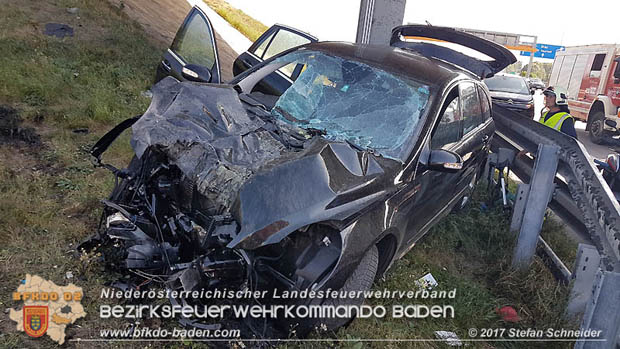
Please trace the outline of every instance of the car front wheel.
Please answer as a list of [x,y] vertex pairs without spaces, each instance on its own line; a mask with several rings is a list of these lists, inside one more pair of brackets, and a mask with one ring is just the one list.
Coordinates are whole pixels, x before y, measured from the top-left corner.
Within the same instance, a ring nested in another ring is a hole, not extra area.
[[[338,294],[346,294],[352,291],[362,293],[370,289],[374,281],[377,272],[379,256],[378,249],[374,244],[366,253],[356,268],[339,290],[337,290]],[[352,321],[355,317],[347,318],[332,317],[334,318],[307,318],[288,324],[298,337],[306,337],[311,331],[334,331]],[[313,306],[320,302],[323,307],[343,307],[341,306],[353,307],[362,306],[365,297],[346,298],[332,298],[307,300],[298,305]]]

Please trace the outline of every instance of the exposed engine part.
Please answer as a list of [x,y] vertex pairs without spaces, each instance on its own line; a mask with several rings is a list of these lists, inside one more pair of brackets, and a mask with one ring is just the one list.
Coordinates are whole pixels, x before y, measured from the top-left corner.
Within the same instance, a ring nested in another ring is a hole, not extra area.
[[239,287],[248,280],[248,270],[249,266],[244,257],[240,254],[232,250],[220,249],[216,250],[214,249],[190,263],[183,269],[170,276],[167,286],[172,289],[181,289],[185,291],[192,291],[200,289],[208,289],[220,287]]

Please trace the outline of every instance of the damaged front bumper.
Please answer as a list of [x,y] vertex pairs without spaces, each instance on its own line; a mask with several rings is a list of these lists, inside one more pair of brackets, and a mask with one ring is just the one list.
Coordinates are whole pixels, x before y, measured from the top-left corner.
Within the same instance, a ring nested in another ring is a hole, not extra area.
[[[97,247],[103,254],[107,267],[119,272],[133,275],[126,287],[164,287],[168,289],[187,292],[213,290],[264,290],[270,293],[316,288],[333,270],[341,255],[341,237],[337,229],[323,225],[314,225],[305,227],[276,244],[250,250],[227,247],[237,237],[240,227],[230,212],[217,212],[178,169],[166,161],[164,155],[154,150],[148,150],[140,160],[136,156],[128,168],[120,170],[108,166],[117,177],[116,185],[109,199],[103,201],[104,207],[99,229],[96,235],[81,245],[82,250]],[[194,319],[182,318],[180,324],[206,329],[217,328],[220,324],[206,323]],[[172,305],[190,305],[209,301],[204,299],[171,298]],[[251,298],[240,302],[255,302]]]

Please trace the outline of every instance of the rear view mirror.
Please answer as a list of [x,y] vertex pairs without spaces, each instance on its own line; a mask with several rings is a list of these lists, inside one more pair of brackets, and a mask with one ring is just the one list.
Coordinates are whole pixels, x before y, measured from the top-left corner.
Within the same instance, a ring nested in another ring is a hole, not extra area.
[[189,81],[200,82],[210,82],[212,76],[210,70],[206,67],[194,64],[186,64],[182,69],[182,73],[183,77]]
[[533,95],[535,94],[536,89],[534,88],[530,88],[530,94]]
[[455,172],[462,169],[463,165],[463,161],[460,155],[450,151],[441,149],[431,150],[429,158],[428,165],[431,170],[446,172]]

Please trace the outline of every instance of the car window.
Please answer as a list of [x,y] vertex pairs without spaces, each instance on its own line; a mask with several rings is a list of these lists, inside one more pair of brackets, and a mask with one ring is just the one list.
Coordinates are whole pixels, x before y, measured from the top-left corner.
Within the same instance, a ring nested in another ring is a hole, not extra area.
[[279,71],[286,75],[287,77],[292,78],[294,71],[298,64],[292,63],[289,64],[279,69]]
[[471,82],[460,84],[460,92],[462,104],[463,135],[467,134],[481,124],[482,124],[482,116],[481,105],[475,84]]
[[502,75],[497,75],[490,78],[484,80],[484,82],[491,91],[505,92],[510,93],[523,94],[530,95],[529,88],[524,78],[518,76]]
[[461,130],[462,126],[461,121],[461,112],[459,106],[459,99],[457,94],[455,93],[453,98],[448,104],[440,118],[440,120],[431,138],[431,149],[449,148],[452,145],[460,140],[461,136]]
[[215,62],[215,58],[214,45],[209,27],[203,18],[196,12],[189,20],[187,24],[180,33],[176,36],[172,45],[171,49],[184,60],[186,64],[197,64],[212,69]]
[[[301,72],[292,85],[278,98],[271,111],[276,118],[288,124],[304,129],[313,129],[326,131],[324,137],[330,140],[351,142],[363,148],[370,148],[387,157],[403,159],[408,145],[407,140],[411,137],[425,112],[430,94],[429,86],[360,62],[309,50],[299,50],[280,57],[273,62],[273,66],[293,63],[299,65]],[[242,80],[239,85],[245,85]]]
[[271,40],[272,36],[273,37],[275,33],[276,32],[272,33],[265,38],[263,40],[259,45],[252,53],[254,53],[257,57],[262,58],[266,48],[267,48],[267,46]]
[[[308,43],[311,41],[292,32],[282,29],[280,29],[267,36],[254,51],[253,53],[261,59],[265,60],[273,56],[290,48]],[[297,64],[291,63],[277,70],[281,72],[281,73],[294,80],[294,75]],[[275,40],[271,41],[275,34],[275,36]]]
[[[263,59],[267,59],[284,51],[297,46],[309,43],[311,41],[306,38],[287,30],[281,29],[277,31],[276,35],[269,45],[264,54]],[[290,69],[291,75],[292,73],[292,69]]]
[[479,92],[479,96],[481,104],[481,109],[483,121],[484,122],[490,118],[491,116],[491,108],[488,101],[488,96],[482,87],[478,87]]

